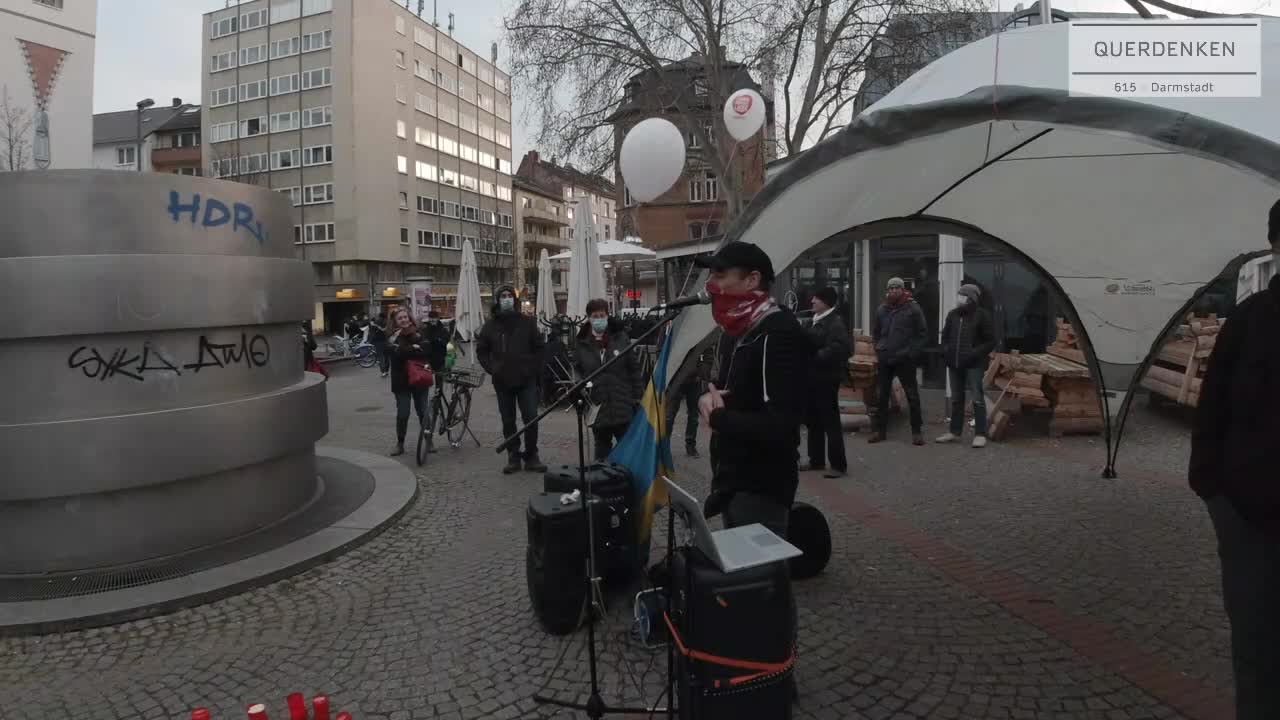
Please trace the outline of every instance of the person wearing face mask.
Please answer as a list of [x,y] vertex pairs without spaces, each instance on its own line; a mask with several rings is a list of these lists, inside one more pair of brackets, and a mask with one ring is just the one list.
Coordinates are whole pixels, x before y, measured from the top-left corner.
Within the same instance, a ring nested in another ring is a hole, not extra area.
[[965,417],[965,393],[971,393],[974,416],[974,437],[971,447],[982,448],[987,444],[987,417],[983,382],[989,354],[995,348],[996,340],[992,321],[988,312],[979,306],[981,291],[976,285],[964,284],[958,290],[957,307],[948,313],[942,333],[943,356],[947,369],[952,402],[949,431],[935,440],[939,443],[951,443],[962,437]]
[[760,523],[785,539],[798,481],[799,429],[804,416],[812,354],[809,342],[792,311],[781,307],[769,294],[775,276],[768,254],[752,243],[730,242],[713,255],[700,257],[696,263],[711,270],[706,290],[712,297],[712,314],[724,333],[717,348],[714,377],[698,404],[702,423],[711,429],[712,490],[703,507],[708,518],[722,513],[726,527]]
[[407,364],[410,360],[427,360],[427,351],[424,346],[425,340],[407,308],[400,308],[395,311],[392,317],[393,329],[386,342],[386,348],[391,358],[390,367],[391,388],[396,401],[396,443],[390,455],[397,456],[404,454],[404,443],[408,429],[411,403],[418,417],[420,430],[427,427],[429,388],[420,388],[410,385]]
[[[529,423],[536,417],[538,410],[538,381],[543,362],[545,341],[534,320],[522,314],[517,307],[515,290],[509,286],[499,288],[493,314],[480,331],[476,345],[477,356],[483,368],[492,378],[502,420],[504,437],[509,437],[517,431],[516,414],[518,408],[523,422]],[[516,473],[522,469],[531,472],[546,472],[546,465],[540,460],[537,446],[538,429],[535,425],[522,436],[524,451],[520,453],[514,446],[509,451],[507,464],[503,469],[504,474]]]
[[[814,374],[806,419],[808,462],[801,465],[801,471],[824,471],[824,477],[835,479],[847,475],[847,463],[839,404],[839,387],[848,374],[848,359],[852,352],[851,336],[843,320],[835,311],[838,298],[835,288],[823,287],[816,292],[811,302],[814,313],[813,323],[807,330],[814,352]],[[826,464],[828,457],[831,463],[829,469]]]
[[[1235,678],[1236,716],[1239,720],[1280,719],[1280,622],[1276,621],[1280,602],[1280,472],[1275,447],[1280,435],[1280,278],[1277,274],[1266,289],[1249,297],[1230,314],[1216,338],[1202,386],[1192,436],[1189,485],[1205,502],[1217,536],[1225,610],[1231,625],[1233,670]],[[1267,234],[1277,265],[1280,269],[1280,205],[1278,201],[1270,210]]]
[[616,440],[620,440],[627,430],[643,391],[640,368],[634,352],[626,352],[631,340],[620,323],[609,316],[607,300],[593,299],[586,306],[588,321],[583,324],[577,336],[574,357],[575,366],[584,377],[599,369],[605,361],[625,353],[626,357],[617,361],[601,375],[594,379],[590,397],[591,403],[600,406],[592,427],[596,460],[603,460],[607,458]]
[[872,320],[871,332],[878,362],[877,385],[877,411],[874,431],[869,439],[869,443],[879,443],[886,439],[890,400],[895,376],[901,383],[909,405],[913,445],[924,446],[923,421],[916,369],[927,342],[928,326],[923,310],[906,289],[903,279],[895,277],[888,281],[885,301],[877,310]]

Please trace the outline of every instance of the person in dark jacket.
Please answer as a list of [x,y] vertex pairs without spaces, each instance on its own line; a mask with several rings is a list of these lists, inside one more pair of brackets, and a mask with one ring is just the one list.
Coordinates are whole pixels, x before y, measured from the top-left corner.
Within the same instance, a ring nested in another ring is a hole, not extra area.
[[[492,316],[481,329],[476,345],[477,356],[483,368],[492,378],[502,420],[504,437],[509,437],[517,431],[516,416],[517,406],[524,423],[532,421],[538,413],[538,381],[543,362],[545,341],[534,320],[522,314],[517,306],[515,290],[509,286],[499,288]],[[522,467],[529,472],[545,472],[546,468],[538,456],[538,430],[535,425],[523,435],[524,453],[519,453],[514,446],[508,451],[508,463],[503,469],[504,475],[518,472]]]
[[382,377],[387,377],[389,373],[389,367],[390,357],[386,350],[387,327],[386,321],[378,315],[368,317],[368,341],[375,349]]
[[814,371],[811,378],[806,419],[808,462],[800,466],[801,471],[824,471],[824,477],[837,478],[845,476],[848,470],[839,405],[839,389],[848,372],[848,359],[852,352],[851,336],[843,320],[835,311],[838,300],[836,290],[824,286],[816,292],[811,302],[815,314],[812,324],[807,331],[814,354]]
[[422,331],[426,341],[426,348],[428,352],[428,361],[434,373],[443,373],[446,369],[446,361],[450,336],[449,330],[445,327],[439,312],[430,310],[425,326]]
[[[1280,599],[1280,466],[1277,462],[1276,443],[1280,436],[1280,276],[1276,276],[1267,289],[1244,300],[1227,319],[1217,337],[1202,386],[1193,432],[1189,474],[1190,487],[1205,501],[1217,536],[1225,609],[1231,625],[1233,666],[1236,689],[1236,717],[1240,720],[1280,719],[1280,622],[1276,622]],[[1278,269],[1280,265],[1280,205],[1278,201],[1270,211],[1268,234]]]
[[627,351],[631,340],[620,322],[609,317],[607,300],[593,299],[586,306],[588,321],[583,323],[574,347],[574,364],[583,377],[597,371],[605,361],[625,353],[626,356],[616,362],[602,374],[593,380],[590,401],[600,407],[592,425],[596,461],[608,458],[615,440],[620,440],[626,432],[643,392],[640,369],[635,353]]
[[705,391],[706,384],[709,380],[712,361],[716,344],[709,345],[699,354],[694,371],[678,386],[669,391],[666,409],[666,423],[669,433],[673,433],[675,420],[683,403],[687,414],[684,438],[687,456],[691,458],[700,457],[697,447],[697,429],[699,424],[698,401]]
[[713,255],[700,257],[697,263],[712,270],[706,290],[712,297],[712,314],[724,333],[718,346],[715,377],[698,403],[701,420],[711,429],[712,490],[703,507],[708,518],[723,513],[726,528],[759,523],[785,539],[798,481],[799,430],[805,407],[805,377],[813,358],[808,339],[793,313],[779,306],[768,292],[775,277],[771,261],[765,251],[750,243],[730,242]]
[[317,348],[317,345],[310,322],[304,321],[301,323],[302,337],[302,342],[304,353],[304,370],[309,370],[314,362],[314,352]]
[[959,288],[956,308],[948,313],[942,333],[943,352],[952,400],[949,431],[936,439],[937,443],[951,443],[962,437],[965,417],[965,393],[971,393],[975,426],[972,448],[983,448],[987,443],[987,416],[983,381],[990,354],[997,344],[991,315],[980,306],[981,292],[977,285],[965,284]]
[[893,277],[887,283],[886,299],[873,316],[871,332],[878,362],[877,385],[877,411],[874,431],[869,439],[869,443],[879,443],[886,439],[889,410],[894,377],[901,383],[909,405],[913,444],[924,445],[922,412],[916,370],[927,342],[928,326],[923,310],[912,298],[901,278]]
[[420,432],[429,427],[427,421],[429,388],[415,388],[409,384],[407,363],[411,360],[427,361],[426,340],[413,321],[408,309],[400,308],[393,317],[394,329],[387,339],[386,345],[390,358],[390,368],[391,388],[396,400],[397,415],[396,420],[396,443],[390,455],[395,456],[403,455],[411,402],[419,420]]

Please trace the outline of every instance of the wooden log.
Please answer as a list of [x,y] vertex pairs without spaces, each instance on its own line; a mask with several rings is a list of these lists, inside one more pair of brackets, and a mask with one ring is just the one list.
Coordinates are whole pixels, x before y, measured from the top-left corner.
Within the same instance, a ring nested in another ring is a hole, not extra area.
[[1003,412],[996,412],[992,417],[989,423],[988,432],[988,438],[993,441],[1001,441],[1005,437],[1010,421],[1010,415]]
[[1100,409],[1096,403],[1091,405],[1083,404],[1064,405],[1060,404],[1053,406],[1053,414],[1054,418],[1101,418],[1101,413]]
[[1015,385],[1026,388],[1039,390],[1042,386],[1044,382],[1044,376],[1041,374],[1035,374],[1023,372],[1015,372],[1013,376],[1013,381]]
[[1058,345],[1054,345],[1047,348],[1047,353],[1083,365],[1087,365],[1087,361],[1085,355],[1081,350]]

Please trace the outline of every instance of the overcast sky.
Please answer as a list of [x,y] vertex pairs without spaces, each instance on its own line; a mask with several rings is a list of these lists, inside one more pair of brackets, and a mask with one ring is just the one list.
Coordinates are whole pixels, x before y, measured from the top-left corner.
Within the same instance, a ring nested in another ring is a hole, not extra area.
[[[201,102],[201,14],[224,7],[225,0],[99,0],[94,97],[94,112],[131,109],[140,98],[151,97],[161,104],[177,96],[189,102]],[[515,0],[468,0],[464,2],[437,0],[441,26],[445,26],[449,11],[456,13],[455,39],[486,58],[491,41],[501,41],[501,19],[506,8],[512,7]],[[1255,12],[1273,14],[1275,0],[1174,0],[1181,5],[1224,12]],[[1052,0],[1052,6],[1066,10],[1132,11],[1123,0]],[[520,123],[525,99],[517,86],[513,119],[513,157],[517,163],[527,148],[527,134]],[[992,10],[1009,11],[1019,0],[991,0]],[[499,67],[506,67],[506,52],[499,46]],[[1021,0],[1028,6],[1033,0]]]

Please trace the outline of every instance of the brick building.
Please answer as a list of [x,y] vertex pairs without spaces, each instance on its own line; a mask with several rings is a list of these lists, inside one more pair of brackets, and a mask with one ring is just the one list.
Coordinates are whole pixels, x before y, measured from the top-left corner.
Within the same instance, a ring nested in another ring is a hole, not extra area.
[[[715,141],[716,130],[722,126],[720,94],[709,93],[705,81],[706,62],[697,54],[665,66],[659,74],[650,70],[633,76],[625,87],[625,98],[607,121],[614,126],[615,158],[628,131],[638,122],[654,116],[668,116],[685,135],[686,165],[684,174],[669,191],[652,202],[638,205],[624,186],[618,188],[619,232],[642,238],[644,245],[659,252],[661,257],[699,252],[704,239],[720,234],[726,211],[720,180],[702,156],[706,149],[693,123],[699,123]],[[740,174],[744,206],[764,184],[766,163],[774,154],[774,112],[773,93],[757,84],[744,64],[726,61],[723,71],[728,94],[743,89],[754,89],[766,98],[766,120],[763,129],[746,142],[738,143],[731,160],[733,170]],[[672,117],[678,101],[689,109],[690,117]],[[728,138],[718,143],[722,149],[733,147],[734,140]]]

